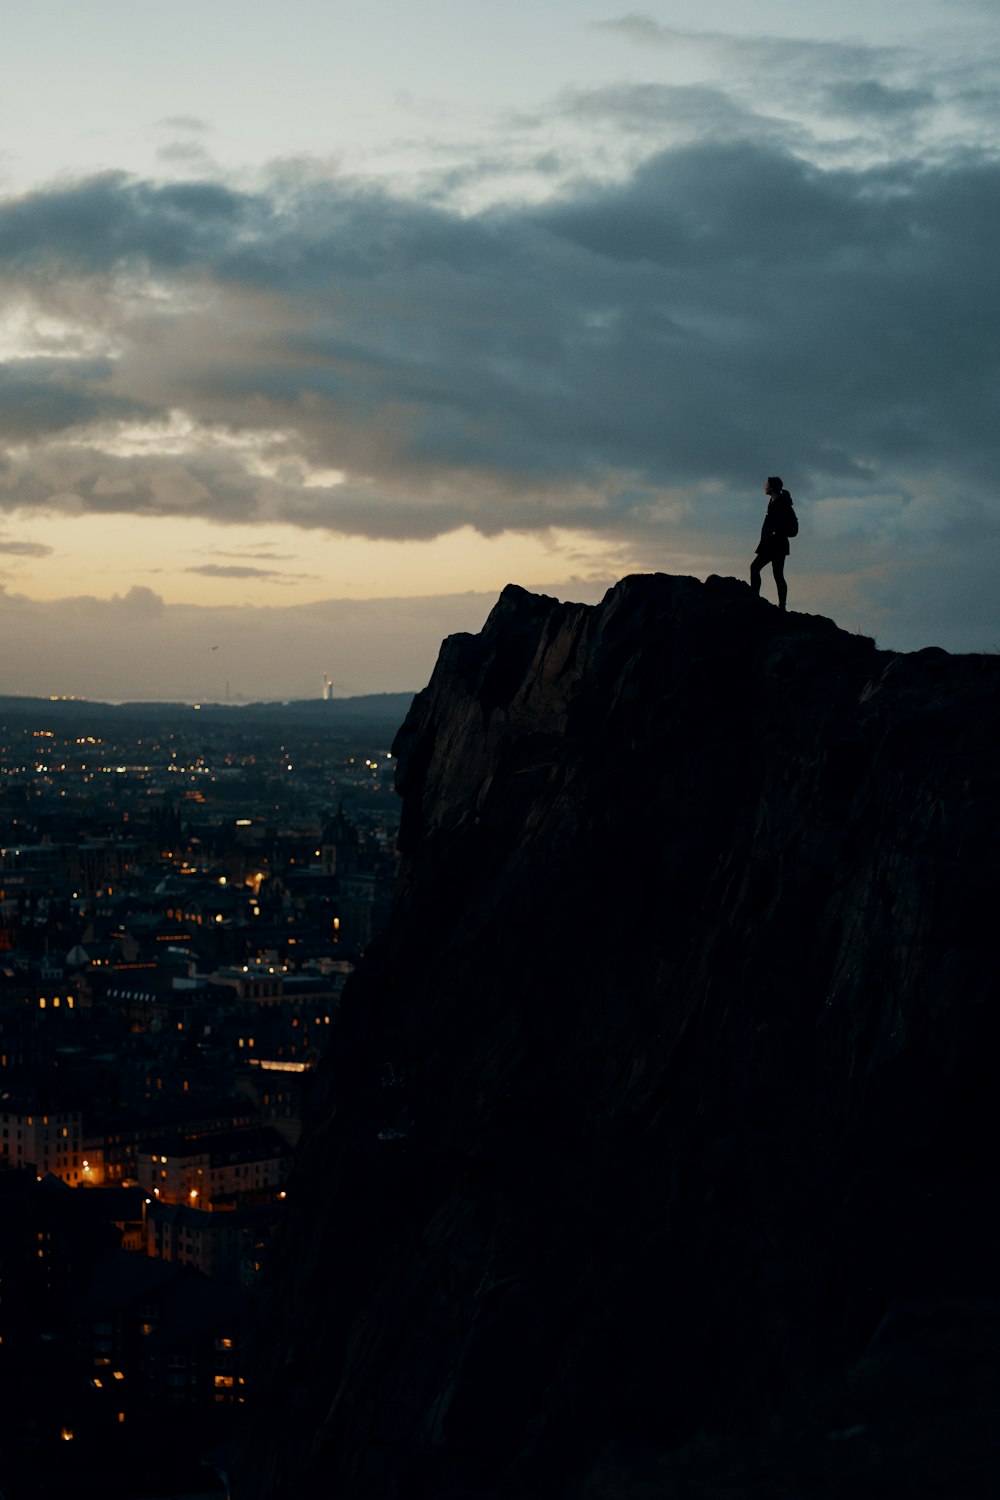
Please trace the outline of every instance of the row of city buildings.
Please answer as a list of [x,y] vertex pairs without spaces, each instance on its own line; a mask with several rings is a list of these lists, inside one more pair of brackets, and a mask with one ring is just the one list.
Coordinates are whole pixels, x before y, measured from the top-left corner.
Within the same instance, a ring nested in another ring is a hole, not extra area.
[[[261,781],[250,750],[241,765],[216,768],[212,756],[188,743],[152,775],[149,758],[122,759],[123,774],[96,775],[85,760],[76,781],[47,782],[0,767],[0,1372],[11,1395],[0,1409],[0,1491],[30,1493],[29,1473],[70,1474],[70,1461],[106,1467],[110,1493],[126,1467],[146,1464],[162,1410],[171,1410],[177,1465],[236,1431],[248,1398],[246,1359],[269,1246],[280,1228],[311,1075],[324,1053],[346,979],[385,920],[394,882],[396,810],[386,752],[351,751],[324,762],[321,748],[282,744]],[[194,783],[177,792],[174,778],[195,774]]]

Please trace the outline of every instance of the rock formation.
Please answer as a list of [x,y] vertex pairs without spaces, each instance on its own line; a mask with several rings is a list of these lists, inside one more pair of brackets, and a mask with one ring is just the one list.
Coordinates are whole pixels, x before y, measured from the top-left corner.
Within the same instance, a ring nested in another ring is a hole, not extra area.
[[1000,658],[888,653],[818,617],[780,613],[733,579],[628,577],[594,608],[506,589],[480,635],[451,637],[398,737],[402,869],[389,931],[347,989],[297,1162],[258,1383],[258,1433],[246,1456],[243,1492],[278,1500],[317,1496],[371,1500],[775,1494],[818,1494],[986,1494],[997,1481],[993,1400],[1000,1389],[996,1082],[1000,1043],[995,946]]

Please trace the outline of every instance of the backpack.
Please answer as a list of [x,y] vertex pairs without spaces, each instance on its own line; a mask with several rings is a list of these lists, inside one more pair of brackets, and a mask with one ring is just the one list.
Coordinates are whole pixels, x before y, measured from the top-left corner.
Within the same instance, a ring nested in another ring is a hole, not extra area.
[[782,505],[776,518],[777,525],[786,537],[791,538],[798,534],[798,523],[790,495],[784,490],[783,497],[788,503]]

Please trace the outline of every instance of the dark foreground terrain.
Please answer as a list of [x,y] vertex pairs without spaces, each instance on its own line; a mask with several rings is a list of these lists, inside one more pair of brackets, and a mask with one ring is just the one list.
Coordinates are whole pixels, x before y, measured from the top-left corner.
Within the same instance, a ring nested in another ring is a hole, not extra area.
[[889,654],[817,617],[779,613],[732,579],[626,578],[598,607],[570,606],[508,588],[479,637],[451,637],[397,740],[404,862],[388,937],[348,987],[299,1161],[259,1365],[255,1438],[243,1453],[238,1495],[280,1500],[512,1497],[987,1496],[1000,1482],[997,1062],[1000,1046],[995,946],[1000,658]]

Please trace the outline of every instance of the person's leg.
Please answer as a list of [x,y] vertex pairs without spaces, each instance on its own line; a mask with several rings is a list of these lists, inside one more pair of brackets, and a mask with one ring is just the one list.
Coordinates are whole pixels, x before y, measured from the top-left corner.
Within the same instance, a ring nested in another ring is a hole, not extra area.
[[787,587],[783,572],[784,560],[783,555],[772,558],[772,569],[777,589],[779,609],[786,610]]
[[755,555],[750,567],[750,581],[752,590],[754,594],[759,595],[761,587],[761,559]]

